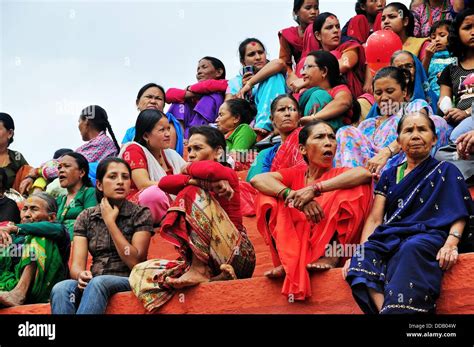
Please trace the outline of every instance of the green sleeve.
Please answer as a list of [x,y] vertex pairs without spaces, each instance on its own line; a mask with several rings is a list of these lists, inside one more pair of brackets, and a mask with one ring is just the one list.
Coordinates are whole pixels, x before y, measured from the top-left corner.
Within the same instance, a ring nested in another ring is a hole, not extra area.
[[247,150],[251,148],[252,148],[256,141],[257,136],[251,127],[245,124],[240,127],[235,134],[234,138],[233,136],[233,141],[232,150]]
[[90,208],[91,207],[95,207],[97,204],[97,202],[94,188],[87,188],[84,194],[84,209]]
[[64,226],[62,224],[44,221],[43,222],[39,222],[20,224],[17,225],[20,229],[18,233],[21,235],[30,235],[42,237],[46,237],[50,239],[57,239],[63,236],[63,231]]

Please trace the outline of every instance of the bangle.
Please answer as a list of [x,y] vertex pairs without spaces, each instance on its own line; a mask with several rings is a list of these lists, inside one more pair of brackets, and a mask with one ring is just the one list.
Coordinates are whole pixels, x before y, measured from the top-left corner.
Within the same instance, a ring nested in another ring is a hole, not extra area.
[[455,231],[450,233],[449,232],[449,236],[451,236],[455,237],[460,240],[461,240],[461,234],[458,233],[460,232]]
[[290,194],[291,190],[290,188],[286,188],[284,192],[283,193],[283,198],[286,199],[289,194]]
[[278,193],[277,192],[276,198],[279,198],[281,193],[287,189],[287,187],[282,188]]
[[318,182],[314,184],[313,183],[312,187],[315,197],[320,196],[322,193],[322,183],[320,182]]
[[28,178],[33,180],[33,182],[37,179],[35,177],[31,175],[28,175],[24,178]]

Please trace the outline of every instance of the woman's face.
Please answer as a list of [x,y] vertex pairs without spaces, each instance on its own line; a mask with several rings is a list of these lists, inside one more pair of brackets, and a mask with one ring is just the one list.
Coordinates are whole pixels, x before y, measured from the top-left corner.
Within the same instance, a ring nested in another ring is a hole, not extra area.
[[409,116],[404,120],[402,128],[397,140],[403,150],[410,159],[422,159],[428,156],[433,147],[437,141],[436,135],[431,131],[428,120],[425,116],[416,113]]
[[401,108],[406,100],[407,94],[406,90],[402,90],[401,86],[394,78],[390,77],[383,77],[376,80],[374,84],[374,98],[378,105],[382,115],[386,116],[390,116],[396,114]]
[[307,26],[308,25],[313,22],[315,18],[319,15],[319,1],[315,0],[305,0],[303,4],[299,10],[295,13],[298,16],[300,24]]
[[130,174],[127,168],[124,164],[120,163],[113,162],[108,165],[106,173],[102,181],[97,180],[97,186],[99,190],[103,192],[104,197],[114,200],[124,200],[128,195],[130,190],[131,180]]
[[84,170],[79,169],[76,159],[70,156],[66,155],[59,159],[58,170],[58,176],[60,184],[62,188],[70,188],[75,187],[78,183],[82,181],[82,178],[85,174]]
[[147,109],[152,109],[156,110],[163,111],[165,103],[165,96],[159,88],[155,87],[150,87],[145,91],[137,102],[137,107],[140,112]]
[[244,60],[242,66],[254,66],[256,71],[254,72],[258,71],[266,65],[267,61],[266,53],[263,47],[259,43],[255,42],[250,42],[246,47],[245,51]]
[[374,17],[380,12],[382,12],[382,11],[386,4],[386,0],[367,0],[365,6],[365,10],[368,15]]
[[191,162],[202,161],[207,160],[218,161],[222,155],[223,151],[220,147],[216,149],[212,148],[207,142],[206,137],[200,134],[194,134],[189,138],[188,147],[188,161]]
[[326,124],[320,123],[313,127],[305,145],[300,145],[300,150],[303,156],[307,158],[310,166],[315,167],[329,168],[332,167],[332,163],[336,152],[336,135],[330,126]]
[[398,35],[401,35],[404,31],[409,22],[408,17],[403,17],[403,12],[398,10],[393,7],[388,7],[383,10],[381,19],[382,23],[382,29],[386,30],[390,30],[394,32]]
[[89,131],[89,126],[88,121],[86,118],[82,118],[80,115],[78,123],[78,128],[80,132],[82,140],[84,141],[88,141],[90,140]]
[[235,117],[230,111],[229,106],[228,108],[227,103],[223,103],[220,108],[219,110],[217,120],[216,118],[217,128],[224,134],[234,130],[240,123],[240,118],[239,116]]
[[313,87],[320,86],[321,82],[325,80],[327,75],[327,71],[323,70],[316,64],[315,57],[310,55],[305,58],[305,63],[303,66],[302,72],[301,74],[306,87]]
[[474,49],[474,15],[470,15],[472,16],[467,16],[462,23],[459,29],[459,34],[460,40],[463,46],[469,49]]
[[416,70],[415,62],[413,58],[410,54],[406,53],[399,53],[393,61],[392,66],[406,69],[410,72],[411,80],[411,82],[413,82],[415,78]]
[[166,149],[170,147],[170,125],[166,117],[162,117],[155,125],[151,132],[145,133],[144,138],[148,145],[148,148],[152,150],[161,150]]
[[9,141],[13,136],[13,130],[9,130],[5,128],[4,124],[1,120],[0,123],[0,146],[3,147],[8,146]]
[[279,100],[276,105],[275,110],[272,114],[272,122],[274,127],[278,130],[280,134],[288,134],[298,127],[300,116],[298,109],[298,105],[291,99],[286,97]]
[[217,79],[221,78],[223,72],[222,69],[216,69],[210,61],[206,59],[201,59],[198,64],[196,78],[198,82],[206,80]]
[[325,21],[322,27],[320,32],[315,32],[315,36],[318,41],[320,41],[324,49],[328,51],[333,50],[339,46],[341,39],[341,31],[339,21],[336,17],[330,15]]

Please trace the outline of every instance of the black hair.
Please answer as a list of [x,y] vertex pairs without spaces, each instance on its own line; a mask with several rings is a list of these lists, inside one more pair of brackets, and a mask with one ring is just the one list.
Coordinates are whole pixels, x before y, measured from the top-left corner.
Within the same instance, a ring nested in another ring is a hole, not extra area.
[[211,126],[203,125],[204,126],[191,127],[189,131],[189,139],[193,135],[197,135],[197,134],[201,135],[206,138],[206,142],[209,146],[215,150],[221,147],[223,151],[222,157],[221,158],[220,163],[225,166],[230,166],[226,161],[226,141],[224,135],[217,129]]
[[323,26],[327,18],[328,18],[332,16],[337,18],[337,16],[332,13],[328,12],[324,12],[320,14],[314,19],[313,26],[313,33],[317,32],[321,32]]
[[75,152],[71,149],[66,148],[63,148],[56,150],[53,156],[53,159],[58,159],[68,153],[73,152]]
[[[111,163],[119,163],[125,165],[129,173],[129,174],[131,178],[132,171],[130,165],[124,160],[120,158],[116,157],[108,157],[100,162],[97,168],[96,173],[96,182],[100,182],[102,183],[105,176],[107,172],[108,168]],[[99,203],[100,203],[103,197],[104,197],[103,192],[99,190],[96,185],[96,198]]]
[[356,4],[355,5],[355,11],[357,15],[367,15],[366,10],[362,9],[362,5],[366,5],[367,1],[368,0],[357,0]]
[[331,53],[327,51],[320,50],[318,51],[313,51],[307,54],[309,56],[313,56],[317,65],[318,65],[319,69],[327,71],[328,80],[332,88],[333,88],[339,85],[344,84],[344,80],[340,73],[339,63],[336,57]]
[[420,115],[424,117],[428,120],[429,126],[430,129],[435,137],[437,136],[436,133],[436,127],[434,122],[430,116],[429,115],[430,113],[428,107],[424,107],[420,109],[415,111],[411,111],[407,113],[404,113],[399,122],[397,128],[397,134],[400,135],[403,128],[403,127],[404,122],[408,117],[416,115]]
[[415,76],[412,76],[410,71],[408,69],[402,68],[401,68],[406,75],[407,80],[408,78],[407,87],[407,91],[409,95],[413,95],[415,83],[414,79],[416,78],[416,70],[417,68],[415,59],[414,55],[410,52],[405,50],[398,50],[393,53],[390,60],[390,65],[394,66],[393,65],[394,60],[399,56],[399,55],[404,54],[408,56],[413,60],[413,64],[415,69]]
[[89,176],[89,164],[87,160],[82,154],[75,152],[69,152],[65,154],[62,157],[68,156],[73,158],[78,166],[79,170],[83,170],[84,171],[84,175],[82,178],[82,182],[85,187],[91,187],[93,186]]
[[240,60],[242,64],[244,63],[246,50],[248,44],[252,42],[255,42],[262,46],[263,50],[266,51],[265,47],[261,41],[255,38],[248,38],[246,39],[240,43],[238,50],[239,50],[239,54]]
[[4,168],[0,168],[0,193],[4,193],[6,191],[7,185],[7,174],[5,169]]
[[466,17],[474,15],[474,8],[468,8],[457,15],[454,20],[450,28],[449,34],[448,49],[454,56],[458,58],[458,62],[462,62],[465,58],[467,53],[467,49],[463,45],[460,39],[459,34],[459,30]]
[[165,91],[163,87],[157,84],[153,83],[149,83],[140,88],[140,89],[137,95],[136,102],[137,104],[139,100],[142,97],[146,90],[153,87],[157,88],[162,92],[164,99],[165,103],[166,101],[166,95]]
[[270,108],[270,113],[271,111],[270,117],[273,118],[273,114],[275,113],[278,102],[283,99],[288,98],[294,102],[297,108],[298,108],[299,105],[297,100],[296,99],[293,95],[294,94],[282,94],[278,96],[272,101]]
[[213,66],[216,70],[221,69],[223,70],[222,75],[217,79],[225,79],[226,75],[226,70],[224,65],[222,61],[214,57],[208,56],[206,56],[202,58],[199,60],[208,60]]
[[[15,127],[13,119],[9,114],[5,113],[0,113],[0,122],[2,122],[4,126],[7,130],[15,130]],[[13,135],[9,140],[8,145],[10,145],[13,141]]]
[[257,113],[256,107],[248,101],[244,99],[232,99],[225,101],[225,102],[230,112],[233,117],[237,117],[240,116],[240,124],[249,124],[255,117]]
[[384,9],[391,7],[395,8],[400,14],[400,10],[401,12],[401,17],[403,21],[405,19],[403,18],[408,18],[408,24],[405,28],[405,33],[407,37],[410,37],[414,35],[414,29],[415,21],[413,13],[402,3],[398,2],[392,2],[385,6]]
[[[293,13],[296,15],[297,12],[301,9],[303,5],[305,0],[294,0],[293,5]],[[295,21],[299,24],[301,24],[299,18],[297,17],[295,17]],[[319,8],[319,0],[315,1],[317,2]]]
[[151,132],[157,123],[164,117],[166,118],[166,115],[162,111],[151,109],[148,109],[141,111],[137,118],[135,126],[136,131],[134,141],[147,148],[148,148],[148,145],[144,138],[144,135]]
[[[435,33],[436,30],[444,26],[448,28],[448,34],[453,21],[444,19],[445,20],[440,20],[435,22],[430,29],[429,36],[430,36]],[[449,34],[448,36],[448,43],[449,41]]]
[[[301,130],[298,136],[299,144],[305,146],[310,135],[314,127],[318,125],[319,124],[324,124],[330,127],[331,129],[334,133],[335,134],[336,132],[332,126],[328,123],[325,121],[320,119],[316,119],[306,124]],[[307,156],[303,156],[304,159],[306,163],[309,163]]]
[[90,105],[82,110],[80,116],[81,120],[87,120],[91,126],[95,129],[100,132],[104,131],[108,131],[116,147],[117,151],[119,151],[120,147],[117,141],[108,118],[106,111],[101,107],[97,105]]
[[410,72],[405,69],[392,66],[388,66],[378,70],[373,79],[372,86],[374,87],[377,80],[381,78],[389,77],[393,79],[400,85],[402,90],[406,90],[409,91],[411,87],[411,81]]
[[51,196],[50,194],[43,192],[36,192],[29,196],[32,197],[37,197],[41,199],[46,202],[47,206],[47,212],[48,214],[57,213],[58,211],[58,205],[56,199]]

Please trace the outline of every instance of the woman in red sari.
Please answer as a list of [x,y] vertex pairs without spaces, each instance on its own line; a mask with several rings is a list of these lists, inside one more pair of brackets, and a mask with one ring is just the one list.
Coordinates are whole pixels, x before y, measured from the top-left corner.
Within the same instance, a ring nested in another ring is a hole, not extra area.
[[[285,277],[282,293],[291,297],[295,300],[302,300],[312,295],[308,272],[334,268],[341,260],[335,249],[359,243],[360,235],[364,222],[369,212],[372,199],[371,174],[364,168],[349,169],[345,168],[333,168],[332,164],[336,149],[336,139],[334,131],[327,123],[318,120],[308,124],[299,133],[300,150],[309,166],[295,167],[255,176],[250,183],[261,192],[257,206],[257,226],[270,248],[275,268],[264,274],[269,277]],[[344,253],[344,258],[351,255]]]
[[278,34],[280,42],[280,49],[279,58],[285,61],[289,73],[293,72],[293,65],[299,63],[303,49],[303,41],[305,30],[314,20],[319,13],[319,0],[294,0],[293,9],[293,15],[294,19],[298,24],[298,26],[282,29]]
[[381,29],[381,13],[386,4],[386,0],[357,0],[355,8],[357,15],[353,17],[347,22],[342,31],[342,35],[345,36],[356,39],[360,43],[365,43],[370,35],[374,32]]

